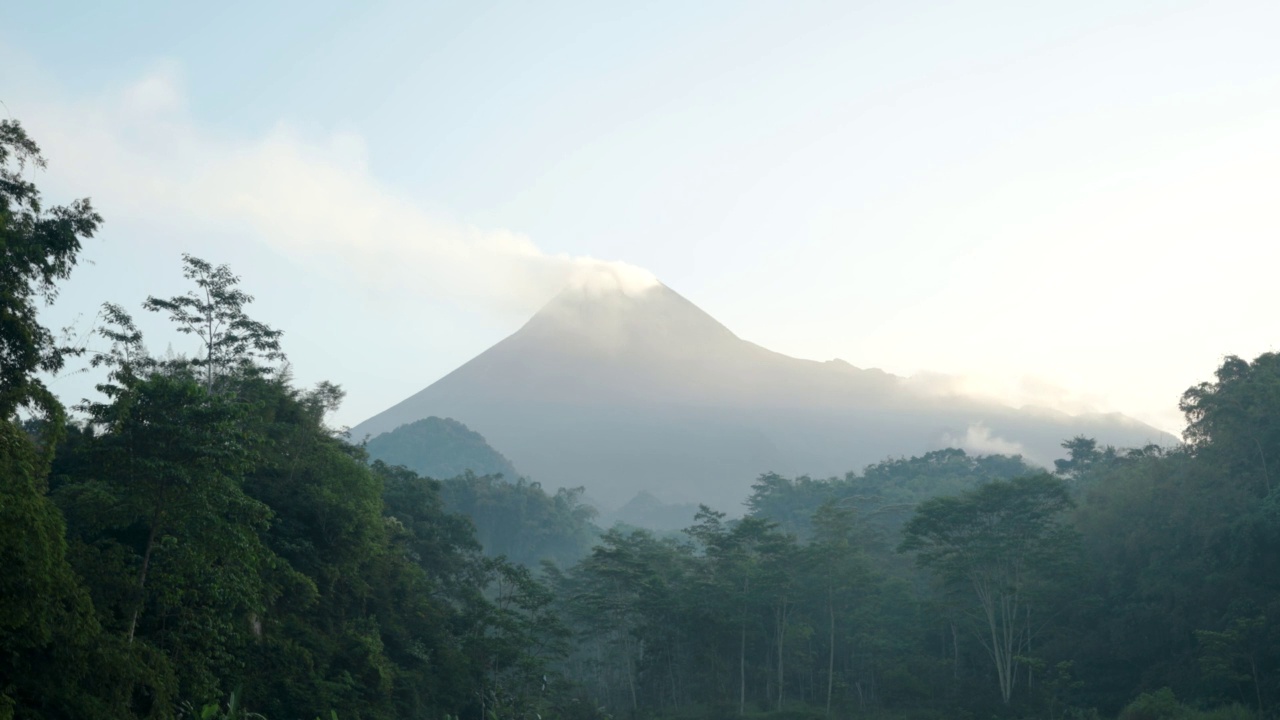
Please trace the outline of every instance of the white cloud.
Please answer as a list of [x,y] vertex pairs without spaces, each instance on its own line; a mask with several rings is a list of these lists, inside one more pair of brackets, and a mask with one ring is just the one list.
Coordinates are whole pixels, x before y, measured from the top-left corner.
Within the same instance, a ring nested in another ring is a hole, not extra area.
[[587,283],[584,276],[603,275],[607,282],[625,286],[643,285],[647,272],[623,264],[542,252],[529,237],[506,229],[483,229],[431,216],[417,204],[370,176],[363,137],[353,132],[336,132],[314,139],[283,123],[254,138],[220,137],[202,128],[188,113],[179,66],[167,62],[124,89],[81,102],[24,101],[21,119],[57,166],[59,186],[93,189],[94,202],[107,218],[141,223],[161,233],[182,233],[193,227],[257,239],[295,262],[339,269],[368,286],[398,289],[505,312],[530,310],[568,282]]
[[961,438],[948,433],[943,436],[941,443],[943,447],[957,447],[971,453],[980,454],[1026,455],[1026,451],[1020,443],[1007,440],[993,434],[990,429],[980,422],[976,422],[969,425],[965,433]]

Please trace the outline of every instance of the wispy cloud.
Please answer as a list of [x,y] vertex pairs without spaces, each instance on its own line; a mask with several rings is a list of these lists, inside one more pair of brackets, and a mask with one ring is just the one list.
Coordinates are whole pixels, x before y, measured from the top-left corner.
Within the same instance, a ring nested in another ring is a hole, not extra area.
[[92,188],[95,202],[109,218],[141,222],[158,231],[179,233],[192,226],[255,238],[296,262],[334,267],[368,285],[398,289],[501,311],[527,311],[568,282],[595,284],[603,281],[625,286],[652,282],[652,276],[639,268],[585,257],[546,254],[528,237],[512,230],[480,228],[434,216],[415,200],[382,183],[369,172],[364,138],[342,130],[314,138],[283,122],[252,138],[228,138],[202,128],[187,108],[180,66],[165,62],[125,88],[87,100],[58,101],[41,98],[22,102],[24,120],[55,163],[61,182],[68,188]]

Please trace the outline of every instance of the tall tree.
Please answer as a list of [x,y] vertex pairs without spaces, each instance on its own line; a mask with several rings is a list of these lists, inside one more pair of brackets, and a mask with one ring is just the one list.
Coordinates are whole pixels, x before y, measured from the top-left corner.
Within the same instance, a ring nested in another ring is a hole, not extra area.
[[165,299],[150,297],[143,303],[146,309],[156,312],[167,312],[181,333],[198,336],[202,345],[202,353],[190,361],[200,370],[206,389],[213,391],[219,378],[235,373],[262,372],[265,363],[284,360],[279,340],[283,333],[247,316],[244,307],[255,299],[238,287],[239,279],[226,265],[214,266],[206,260],[183,254],[184,276],[195,283],[197,287],[183,295]]
[[905,528],[900,551],[916,553],[917,564],[932,570],[953,587],[968,586],[976,598],[983,632],[979,636],[994,663],[1002,702],[1010,703],[1019,664],[1019,655],[1026,652],[1031,636],[1030,606],[1039,582],[1052,579],[1071,562],[1074,551],[1074,532],[1062,522],[1064,512],[1074,505],[1063,480],[1042,474],[989,483],[959,496],[936,498],[921,504]]
[[181,360],[160,361],[145,355],[140,335],[125,312],[108,305],[109,324],[100,331],[113,341],[112,350],[94,359],[111,367],[108,379],[100,387],[106,398],[82,405],[89,415],[88,441],[80,443],[76,478],[61,483],[55,496],[72,522],[70,532],[80,572],[95,579],[95,598],[105,625],[132,646],[139,638],[172,661],[182,693],[203,701],[218,698],[223,679],[242,673],[242,650],[251,639],[254,619],[260,617],[272,594],[266,580],[277,558],[261,542],[272,511],[243,491],[244,475],[259,462],[263,438],[251,432],[253,407],[229,395],[210,393],[191,364]]
[[807,549],[809,575],[809,592],[819,595],[827,631],[826,684],[824,702],[826,715],[830,716],[835,685],[835,661],[839,636],[848,635],[848,629],[843,627],[837,632],[838,623],[849,616],[851,608],[866,591],[870,580],[870,569],[862,547],[865,541],[865,532],[856,525],[854,510],[829,502],[822,506],[812,519],[815,532],[814,541]]

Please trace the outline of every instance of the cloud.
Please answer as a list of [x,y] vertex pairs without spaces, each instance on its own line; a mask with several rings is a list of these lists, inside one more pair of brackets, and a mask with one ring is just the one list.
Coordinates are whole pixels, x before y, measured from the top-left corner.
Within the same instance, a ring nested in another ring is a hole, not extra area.
[[297,263],[336,267],[366,286],[394,288],[502,312],[527,312],[567,283],[590,286],[605,283],[631,289],[653,283],[652,276],[637,267],[587,257],[544,254],[528,236],[510,230],[480,228],[436,217],[369,174],[365,141],[358,133],[337,131],[320,138],[309,137],[283,122],[250,139],[222,137],[198,125],[187,109],[180,66],[166,62],[123,89],[84,101],[40,101],[23,103],[22,120],[56,165],[60,186],[92,189],[95,203],[108,219],[139,222],[161,234],[187,232],[193,227],[237,237],[250,236]]
[[1007,440],[993,434],[990,429],[980,422],[976,422],[969,425],[965,433],[961,438],[948,433],[943,435],[941,442],[943,447],[950,447],[959,448],[971,453],[980,454],[1028,455],[1020,443]]

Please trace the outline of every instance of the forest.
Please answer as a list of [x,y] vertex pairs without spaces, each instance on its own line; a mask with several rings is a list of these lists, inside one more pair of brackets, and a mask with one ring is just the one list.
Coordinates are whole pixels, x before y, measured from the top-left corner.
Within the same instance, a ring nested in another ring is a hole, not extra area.
[[[1180,447],[1112,448],[1085,437],[1064,438],[1065,459],[1043,469],[1014,457],[946,449],[883,462],[833,478],[759,476],[742,510],[703,507],[687,530],[660,533],[622,525],[600,529],[580,493],[494,475],[431,478],[375,460],[325,420],[344,398],[338,385],[295,386],[278,329],[250,317],[252,299],[228,267],[184,255],[187,294],[149,298],[140,309],[103,304],[94,352],[62,343],[38,318],[103,221],[88,199],[46,208],[28,170],[45,164],[38,146],[15,120],[0,120],[0,664],[0,718],[524,719],[665,718],[1120,718],[1124,720],[1276,718],[1280,683],[1280,477],[1280,354],[1225,358],[1212,381],[1194,385],[1179,400],[1188,425]],[[97,367],[104,378],[94,399],[57,399],[44,380],[73,362]],[[138,310],[171,319],[173,337],[144,338],[131,314]],[[151,352],[183,334],[201,349],[187,357]]]

